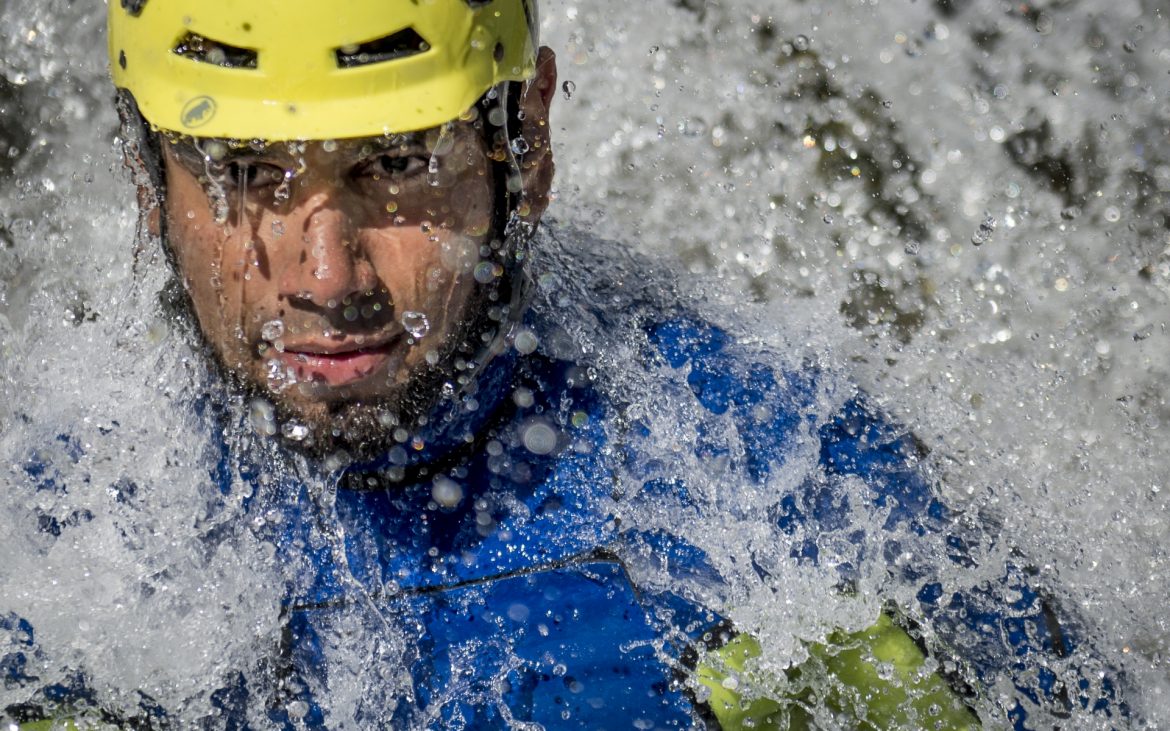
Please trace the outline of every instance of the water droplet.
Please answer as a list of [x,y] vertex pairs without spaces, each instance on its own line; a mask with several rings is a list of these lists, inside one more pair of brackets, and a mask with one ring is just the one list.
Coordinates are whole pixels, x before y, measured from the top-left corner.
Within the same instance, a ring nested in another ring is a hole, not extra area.
[[547,455],[554,451],[557,445],[558,437],[557,431],[546,420],[537,418],[530,421],[521,429],[521,440],[525,448],[534,454],[541,455]]
[[261,337],[267,341],[272,342],[282,337],[285,331],[285,327],[282,320],[276,319],[264,323],[261,330]]
[[473,275],[476,281],[482,284],[489,284],[495,277],[493,264],[489,261],[481,261],[474,266]]
[[808,37],[802,34],[795,37],[792,43],[794,49],[801,52],[809,50],[810,45],[810,41]]
[[359,310],[356,306],[350,305],[343,310],[343,316],[346,321],[352,322],[357,320],[359,316]]
[[523,329],[514,337],[514,346],[517,351],[523,355],[528,355],[535,351],[539,343],[537,336],[531,330]]
[[271,436],[276,434],[277,430],[274,406],[265,399],[253,399],[249,406],[249,421],[255,432],[263,436]]
[[297,700],[290,702],[287,706],[287,711],[290,718],[295,721],[299,721],[305,718],[310,709],[308,703],[302,700]]
[[390,214],[397,212],[398,208],[398,204],[394,201],[390,201],[386,204],[385,209]]
[[570,80],[565,80],[562,85],[562,90],[565,100],[570,100],[576,88],[576,84]]
[[439,506],[449,509],[455,507],[463,500],[464,492],[462,486],[450,478],[443,475],[439,475],[434,478],[431,497]]
[[522,155],[528,152],[530,148],[528,142],[522,137],[517,137],[511,140],[511,149],[514,155]]
[[972,236],[972,245],[979,246],[985,243],[990,239],[996,228],[997,222],[994,217],[988,216],[981,223],[976,231]]
[[310,435],[310,428],[304,425],[294,422],[287,422],[282,425],[281,430],[282,435],[286,438],[293,441],[303,441]]
[[283,221],[277,220],[272,222],[271,226],[271,230],[274,236],[278,237],[282,236],[285,232],[285,227]]
[[428,333],[430,325],[427,317],[424,313],[407,310],[402,315],[400,321],[403,326],[410,335],[417,340],[422,338]]
[[334,153],[338,148],[338,143],[334,140],[324,140],[321,145],[323,150],[328,153]]

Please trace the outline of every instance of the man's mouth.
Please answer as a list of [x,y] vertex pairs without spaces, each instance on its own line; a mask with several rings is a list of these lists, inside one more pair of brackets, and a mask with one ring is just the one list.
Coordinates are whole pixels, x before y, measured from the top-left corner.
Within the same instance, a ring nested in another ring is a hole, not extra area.
[[359,344],[354,341],[340,343],[307,341],[300,343],[285,343],[282,351],[269,350],[266,355],[276,358],[287,372],[294,374],[296,381],[323,384],[331,386],[345,386],[368,378],[380,372],[391,358],[394,348],[402,337],[398,335],[375,345]]

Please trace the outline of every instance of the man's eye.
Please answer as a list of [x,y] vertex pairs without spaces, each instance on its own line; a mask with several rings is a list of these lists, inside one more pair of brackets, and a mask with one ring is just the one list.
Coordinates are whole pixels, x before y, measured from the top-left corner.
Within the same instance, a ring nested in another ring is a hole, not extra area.
[[272,164],[253,162],[232,162],[227,167],[228,177],[233,184],[253,188],[262,188],[276,185],[284,180],[285,172],[281,167]]
[[407,177],[426,170],[428,163],[428,158],[421,155],[395,154],[382,154],[368,160],[359,167],[357,172],[358,176],[389,177]]

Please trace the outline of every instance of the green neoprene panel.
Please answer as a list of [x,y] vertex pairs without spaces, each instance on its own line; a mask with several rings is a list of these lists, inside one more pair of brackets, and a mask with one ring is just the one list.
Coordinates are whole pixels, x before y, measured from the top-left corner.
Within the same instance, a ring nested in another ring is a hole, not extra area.
[[[758,642],[742,634],[715,652],[699,670],[699,681],[712,692],[707,702],[724,731],[759,730],[796,731],[812,727],[812,708],[832,712],[834,720],[850,727],[870,731],[894,729],[934,729],[941,731],[979,728],[978,720],[946,682],[934,672],[922,672],[925,656],[914,641],[884,613],[872,627],[857,633],[831,635],[826,644],[809,645],[810,658],[802,665],[787,672],[774,699],[765,697],[746,702],[740,696],[735,679],[744,669],[746,661],[761,654]],[[821,698],[815,698],[811,687],[820,689]]]

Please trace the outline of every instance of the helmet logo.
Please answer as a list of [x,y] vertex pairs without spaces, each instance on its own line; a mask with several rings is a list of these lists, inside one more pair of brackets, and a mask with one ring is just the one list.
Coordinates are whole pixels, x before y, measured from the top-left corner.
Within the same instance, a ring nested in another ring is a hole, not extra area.
[[216,110],[216,104],[213,98],[209,96],[199,96],[188,101],[181,112],[181,121],[184,126],[190,128],[196,128],[205,124],[214,117]]

